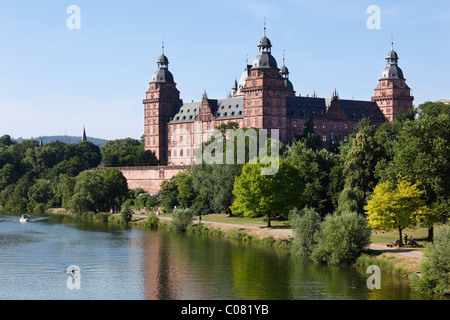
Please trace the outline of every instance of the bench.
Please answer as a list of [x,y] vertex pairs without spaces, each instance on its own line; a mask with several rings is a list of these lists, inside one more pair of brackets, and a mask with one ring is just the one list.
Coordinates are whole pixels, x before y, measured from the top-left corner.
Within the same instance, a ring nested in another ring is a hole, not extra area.
[[395,242],[389,242],[388,244],[387,242],[387,247],[394,247],[397,245],[393,243]]

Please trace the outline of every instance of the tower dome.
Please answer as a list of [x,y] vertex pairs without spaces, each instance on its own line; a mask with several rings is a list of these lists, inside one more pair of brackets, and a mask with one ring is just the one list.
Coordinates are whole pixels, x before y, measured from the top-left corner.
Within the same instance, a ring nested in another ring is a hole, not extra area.
[[404,79],[403,72],[399,66],[398,67],[398,62],[399,58],[393,47],[393,41],[391,44],[391,49],[388,53],[386,58],[387,64],[382,73],[382,78],[380,79]]
[[262,68],[277,68],[277,63],[275,59],[271,54],[271,49],[272,45],[270,40],[267,38],[266,33],[266,27],[264,27],[264,35],[259,42],[258,46],[259,50],[259,53],[255,58],[251,67],[257,69]]
[[167,57],[165,56],[164,51],[164,44],[162,47],[162,53],[159,57],[157,61],[158,69],[153,75],[152,78],[152,82],[168,82],[173,83],[174,79],[172,73],[168,70],[168,66],[169,62]]

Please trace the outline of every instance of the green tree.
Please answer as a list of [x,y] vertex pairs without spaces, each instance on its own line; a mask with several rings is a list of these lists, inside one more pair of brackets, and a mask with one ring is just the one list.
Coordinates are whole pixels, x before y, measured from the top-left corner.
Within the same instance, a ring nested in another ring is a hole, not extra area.
[[[406,121],[403,126],[394,145],[394,157],[383,169],[378,170],[381,181],[389,181],[395,183],[397,175],[407,176],[413,182],[420,182],[421,189],[425,191],[423,195],[427,203],[437,214],[440,221],[444,223],[448,221],[450,204],[450,168],[450,114],[441,114],[436,116],[423,115],[418,119],[414,121]],[[431,241],[432,230],[430,228],[430,239]]]
[[370,229],[367,228],[367,223],[365,218],[355,212],[342,212],[327,216],[321,224],[320,229],[317,233],[315,240],[316,244],[311,255],[313,261],[334,265],[348,265],[354,262],[361,253],[370,243]]
[[173,176],[168,180],[164,180],[161,184],[159,192],[159,195],[161,199],[161,205],[163,208],[165,212],[172,212],[176,206],[179,206],[178,197],[178,191],[177,176]]
[[178,192],[177,199],[179,204],[181,208],[190,208],[195,200],[196,194],[193,188],[192,181],[192,177],[189,171],[183,171],[178,174],[176,180],[178,188]]
[[317,150],[321,148],[322,144],[321,140],[319,135],[315,134],[315,124],[314,119],[312,113],[310,117],[305,124],[304,129],[302,135],[296,137],[296,139],[304,143],[306,147],[310,149]]
[[426,116],[435,117],[437,117],[441,115],[441,114],[445,114],[450,115],[450,105],[446,104],[442,102],[438,102],[434,103],[429,101],[419,105],[418,110],[418,114],[419,118]]
[[74,193],[70,201],[69,206],[74,212],[79,214],[90,211],[95,212],[105,211],[106,207],[106,194],[104,186],[104,174],[100,171],[87,170],[80,173],[76,178],[74,189]]
[[103,145],[101,149],[102,161],[101,166],[106,167],[135,166],[152,166],[158,164],[158,160],[152,151],[144,149],[144,142],[131,138],[127,138],[123,139],[119,139],[108,141]]
[[428,244],[424,255],[424,259],[420,267],[421,275],[413,277],[411,280],[412,288],[416,291],[430,293],[443,294],[450,295],[450,289],[450,225],[445,225],[437,229],[434,244]]
[[178,208],[173,211],[171,225],[171,227],[178,231],[186,231],[187,227],[192,223],[193,215],[193,211],[189,208],[182,209]]
[[103,180],[105,196],[105,206],[108,210],[112,208],[113,214],[119,211],[128,194],[128,186],[126,178],[123,176],[122,172],[114,168],[107,168],[103,173],[104,180]]
[[[336,187],[340,189],[340,185],[332,184],[333,175],[331,174],[334,167],[339,165],[339,155],[333,153],[325,150],[317,151],[307,147],[305,142],[295,141],[288,151],[287,159],[291,160],[298,170],[299,174],[299,179],[305,183],[304,193],[305,205],[313,208],[323,217],[327,214],[334,211],[333,196],[337,192]],[[334,174],[338,174],[338,171],[334,171]],[[342,176],[338,179],[342,181]]]
[[422,198],[423,191],[419,189],[419,183],[413,184],[406,178],[399,175],[397,184],[395,185],[388,181],[383,183],[379,183],[375,188],[373,194],[364,208],[367,212],[368,225],[372,228],[386,230],[397,229],[399,233],[399,246],[403,246],[402,239],[402,230],[408,227],[417,225],[423,222],[426,217],[433,215],[433,212],[427,207],[425,202]]
[[364,214],[364,193],[356,187],[354,188],[347,188],[343,189],[339,196],[338,203],[338,212],[356,212],[360,214]]
[[291,251],[299,255],[310,256],[316,243],[315,237],[317,232],[320,228],[320,217],[316,211],[312,208],[306,207],[299,211],[297,208],[292,209],[289,214],[290,224],[293,230],[294,234],[293,243],[292,241]]
[[372,136],[364,133],[358,133],[348,154],[344,166],[345,187],[350,188],[356,187],[363,191],[366,195],[372,192],[378,181],[378,180],[374,175],[375,169],[377,164],[385,155],[381,147]]
[[242,170],[242,174],[235,180],[233,192],[235,198],[231,208],[233,214],[240,216],[247,216],[252,217],[267,216],[267,226],[271,228],[271,218],[278,215],[287,218],[290,210],[295,207],[303,207],[304,203],[302,196],[304,185],[302,181],[298,178],[298,171],[290,161],[284,159],[280,159],[277,173],[272,175],[262,175],[260,170],[264,167],[259,160],[257,164],[246,163]]

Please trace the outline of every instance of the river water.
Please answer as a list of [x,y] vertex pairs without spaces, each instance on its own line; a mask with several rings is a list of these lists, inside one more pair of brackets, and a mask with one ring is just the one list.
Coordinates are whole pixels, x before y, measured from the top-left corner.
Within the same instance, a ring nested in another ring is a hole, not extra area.
[[[372,274],[367,274],[365,268],[324,266],[312,263],[306,258],[292,256],[288,250],[196,235],[166,231],[150,231],[139,228],[97,223],[68,217],[31,215],[30,223],[20,223],[18,215],[0,213],[0,300],[7,300],[68,300],[116,300],[254,300],[365,300],[372,299],[405,300],[434,299],[438,297],[418,294],[411,291],[407,279],[381,273],[381,289],[367,289],[367,279]],[[73,280],[68,272],[71,265],[80,270]]]

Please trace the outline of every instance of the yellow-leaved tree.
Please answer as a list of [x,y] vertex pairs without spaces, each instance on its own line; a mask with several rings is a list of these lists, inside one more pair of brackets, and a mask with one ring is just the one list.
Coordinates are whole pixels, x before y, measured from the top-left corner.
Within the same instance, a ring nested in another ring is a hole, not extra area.
[[414,184],[406,177],[398,176],[397,184],[395,185],[388,181],[379,184],[374,188],[374,192],[368,201],[367,205],[363,208],[367,211],[368,226],[374,228],[387,231],[396,228],[399,232],[399,246],[403,246],[402,237],[402,230],[408,227],[412,227],[416,226],[434,214],[427,206],[421,195],[425,192],[419,189],[420,182]]

